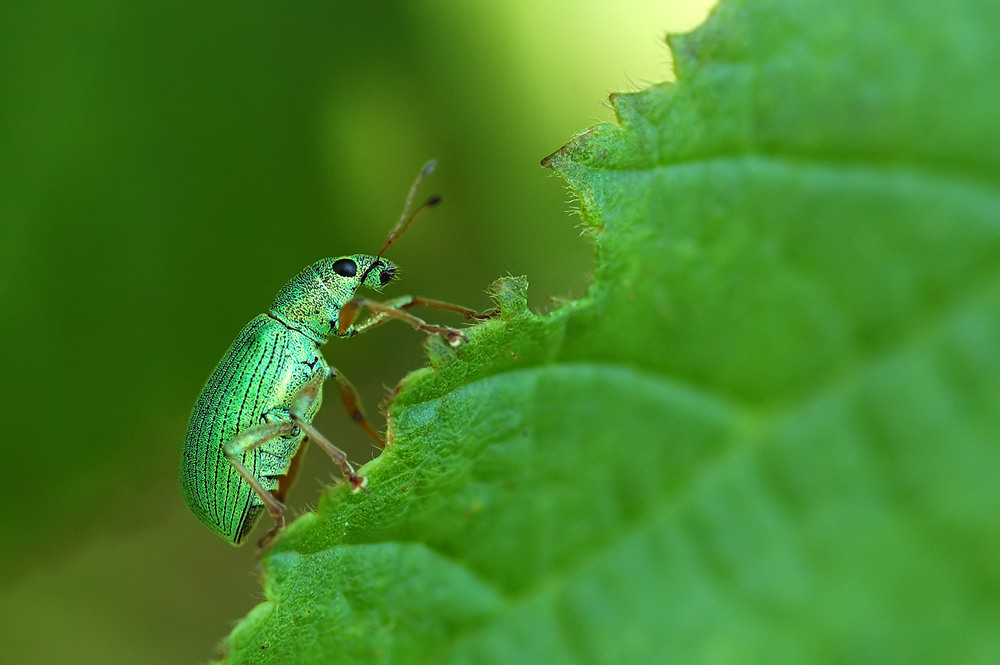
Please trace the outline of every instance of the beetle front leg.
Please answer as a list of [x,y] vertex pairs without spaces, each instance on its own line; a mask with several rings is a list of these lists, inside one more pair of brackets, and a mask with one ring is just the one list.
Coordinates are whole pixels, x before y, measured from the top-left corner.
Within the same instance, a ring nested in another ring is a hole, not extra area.
[[406,295],[393,299],[384,303],[387,306],[402,310],[407,310],[413,307],[421,307],[454,312],[461,315],[466,319],[471,320],[484,321],[499,315],[499,308],[483,313],[469,308],[444,301],[417,296]]
[[[475,311],[445,303],[406,296],[402,298],[384,303],[363,297],[355,297],[341,307],[338,318],[337,336],[347,336],[352,329],[355,334],[380,325],[393,318],[402,320],[418,330],[439,335],[453,347],[469,340],[465,334],[456,329],[429,324],[404,310],[416,305],[431,306],[440,305],[442,309],[460,312],[471,318]],[[356,327],[351,328],[363,307],[370,310],[374,313]]]

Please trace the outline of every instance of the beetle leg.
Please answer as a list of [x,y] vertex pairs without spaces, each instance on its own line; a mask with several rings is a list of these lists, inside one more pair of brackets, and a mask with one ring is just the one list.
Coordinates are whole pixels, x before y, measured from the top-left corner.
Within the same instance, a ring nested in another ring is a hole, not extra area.
[[276,523],[276,530],[284,525],[284,506],[271,492],[264,488],[258,480],[241,461],[242,456],[247,452],[257,448],[271,440],[291,433],[297,425],[290,421],[280,421],[278,422],[267,422],[245,429],[224,444],[223,450],[230,463],[243,479],[247,482],[263,503],[265,507]]
[[[312,424],[304,419],[303,414],[307,413],[308,406],[316,400],[324,378],[324,375],[318,375],[300,388],[292,399],[289,415],[291,419],[291,425],[301,428],[311,440],[321,448],[338,464],[353,490],[364,489],[367,480],[356,473],[353,467],[347,460],[346,453],[335,446],[315,428]],[[378,440],[380,439],[361,414],[362,421]],[[352,397],[357,398],[356,391]],[[353,386],[347,384],[353,391]]]
[[293,422],[301,428],[311,440],[324,450],[339,466],[354,491],[361,490],[368,491],[365,487],[367,480],[364,476],[357,475],[352,466],[347,460],[346,454],[335,446],[318,431],[311,423],[307,422],[293,412],[292,415]]
[[[407,295],[398,297],[379,304],[386,308],[390,308],[398,310],[408,310],[413,307],[423,307],[455,312],[469,320],[484,321],[499,315],[499,310],[495,309],[488,312],[481,312],[468,308],[443,301],[416,296]],[[354,328],[355,334],[384,323],[390,319],[391,315],[381,312],[377,312]],[[340,320],[343,321],[345,317],[349,317],[348,327],[354,322],[361,307],[368,306],[368,303],[356,302],[351,301],[342,309]],[[354,301],[363,301],[368,299],[355,297]],[[348,311],[344,312],[345,307]]]
[[324,362],[324,371],[315,373],[293,396],[292,410],[299,414],[307,413],[313,401],[317,398],[322,385],[329,376],[337,380],[340,396],[346,410],[351,418],[373,441],[380,448],[384,448],[385,443],[381,436],[370,424],[363,409],[360,394],[349,380],[333,368],[327,368]]
[[345,408],[353,421],[366,432],[379,448],[385,448],[385,441],[377,431],[370,424],[363,410],[360,396],[357,390],[350,381],[336,370],[331,367],[331,375],[338,383],[340,396]]
[[407,295],[384,302],[385,305],[396,309],[407,310],[413,307],[422,307],[450,311],[462,315],[465,319],[481,321],[496,317],[500,313],[497,309],[482,313],[472,309],[439,300]]
[[[407,296],[384,303],[363,297],[353,298],[341,307],[338,319],[337,336],[345,336],[359,333],[382,324],[393,318],[406,322],[416,329],[432,334],[441,335],[452,347],[469,340],[463,332],[452,328],[432,325],[405,311],[411,306],[439,306],[443,309],[460,312],[470,318],[476,313],[472,310],[441,302]],[[358,326],[353,325],[363,307],[374,312]]]

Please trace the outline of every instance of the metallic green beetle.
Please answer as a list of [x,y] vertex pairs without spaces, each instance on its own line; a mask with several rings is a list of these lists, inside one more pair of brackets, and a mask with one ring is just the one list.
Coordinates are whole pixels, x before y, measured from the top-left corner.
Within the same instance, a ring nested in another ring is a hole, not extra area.
[[[321,403],[323,382],[332,375],[338,382],[341,396],[350,415],[380,445],[384,445],[378,433],[367,423],[354,387],[325,361],[320,351],[331,335],[347,338],[396,317],[417,329],[441,336],[453,346],[467,340],[460,331],[428,324],[403,310],[417,305],[457,311],[469,318],[480,318],[472,310],[424,298],[402,297],[384,304],[354,295],[361,285],[378,291],[395,278],[397,267],[381,256],[419,214],[440,200],[435,197],[408,216],[415,189],[434,168],[433,162],[426,165],[410,190],[403,214],[376,256],[361,254],[320,260],[304,269],[280,290],[267,313],[257,316],[242,330],[211,375],[196,402],[189,421],[182,457],[181,486],[185,501],[195,515],[221,537],[239,546],[266,508],[276,522],[272,535],[284,525],[282,498],[291,479],[290,468],[305,436],[324,449],[340,466],[352,489],[363,489],[367,481],[356,473],[344,454],[317,431],[311,422]],[[370,309],[370,317],[354,325],[361,308]]]

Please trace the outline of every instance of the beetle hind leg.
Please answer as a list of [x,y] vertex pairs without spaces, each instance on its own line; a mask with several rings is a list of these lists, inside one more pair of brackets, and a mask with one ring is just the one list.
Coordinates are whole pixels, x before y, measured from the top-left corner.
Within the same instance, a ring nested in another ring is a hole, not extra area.
[[273,422],[265,422],[245,430],[239,433],[223,445],[223,451],[231,465],[261,500],[265,508],[272,517],[276,523],[275,532],[284,526],[284,505],[268,490],[264,487],[258,479],[242,462],[244,454],[259,447],[269,441],[292,433],[296,427],[295,423],[289,420]]

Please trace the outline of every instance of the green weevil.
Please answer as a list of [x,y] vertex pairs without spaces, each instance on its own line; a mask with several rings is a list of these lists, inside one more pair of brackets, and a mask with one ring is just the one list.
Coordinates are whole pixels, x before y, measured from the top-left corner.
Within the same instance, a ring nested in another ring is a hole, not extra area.
[[[358,254],[321,260],[305,268],[279,291],[267,313],[257,316],[245,326],[208,379],[197,400],[190,417],[182,454],[181,486],[184,499],[193,513],[211,529],[234,545],[240,545],[266,508],[276,522],[266,541],[284,525],[283,498],[294,471],[293,463],[306,436],[322,448],[340,467],[353,490],[364,489],[367,480],[356,473],[344,454],[311,425],[321,403],[323,383],[330,377],[336,379],[347,412],[380,447],[385,444],[366,418],[353,385],[326,362],[320,350],[331,336],[349,337],[393,319],[403,320],[419,330],[438,335],[454,346],[468,340],[459,330],[431,325],[405,311],[414,305],[455,311],[469,318],[486,317],[469,309],[434,300],[406,296],[383,303],[354,295],[363,286],[379,291],[396,277],[397,267],[381,256],[423,211],[439,202],[435,196],[410,215],[409,210],[417,187],[434,168],[434,161],[425,166],[409,191],[403,213],[377,255]],[[371,311],[367,318],[355,325],[362,307]]]

